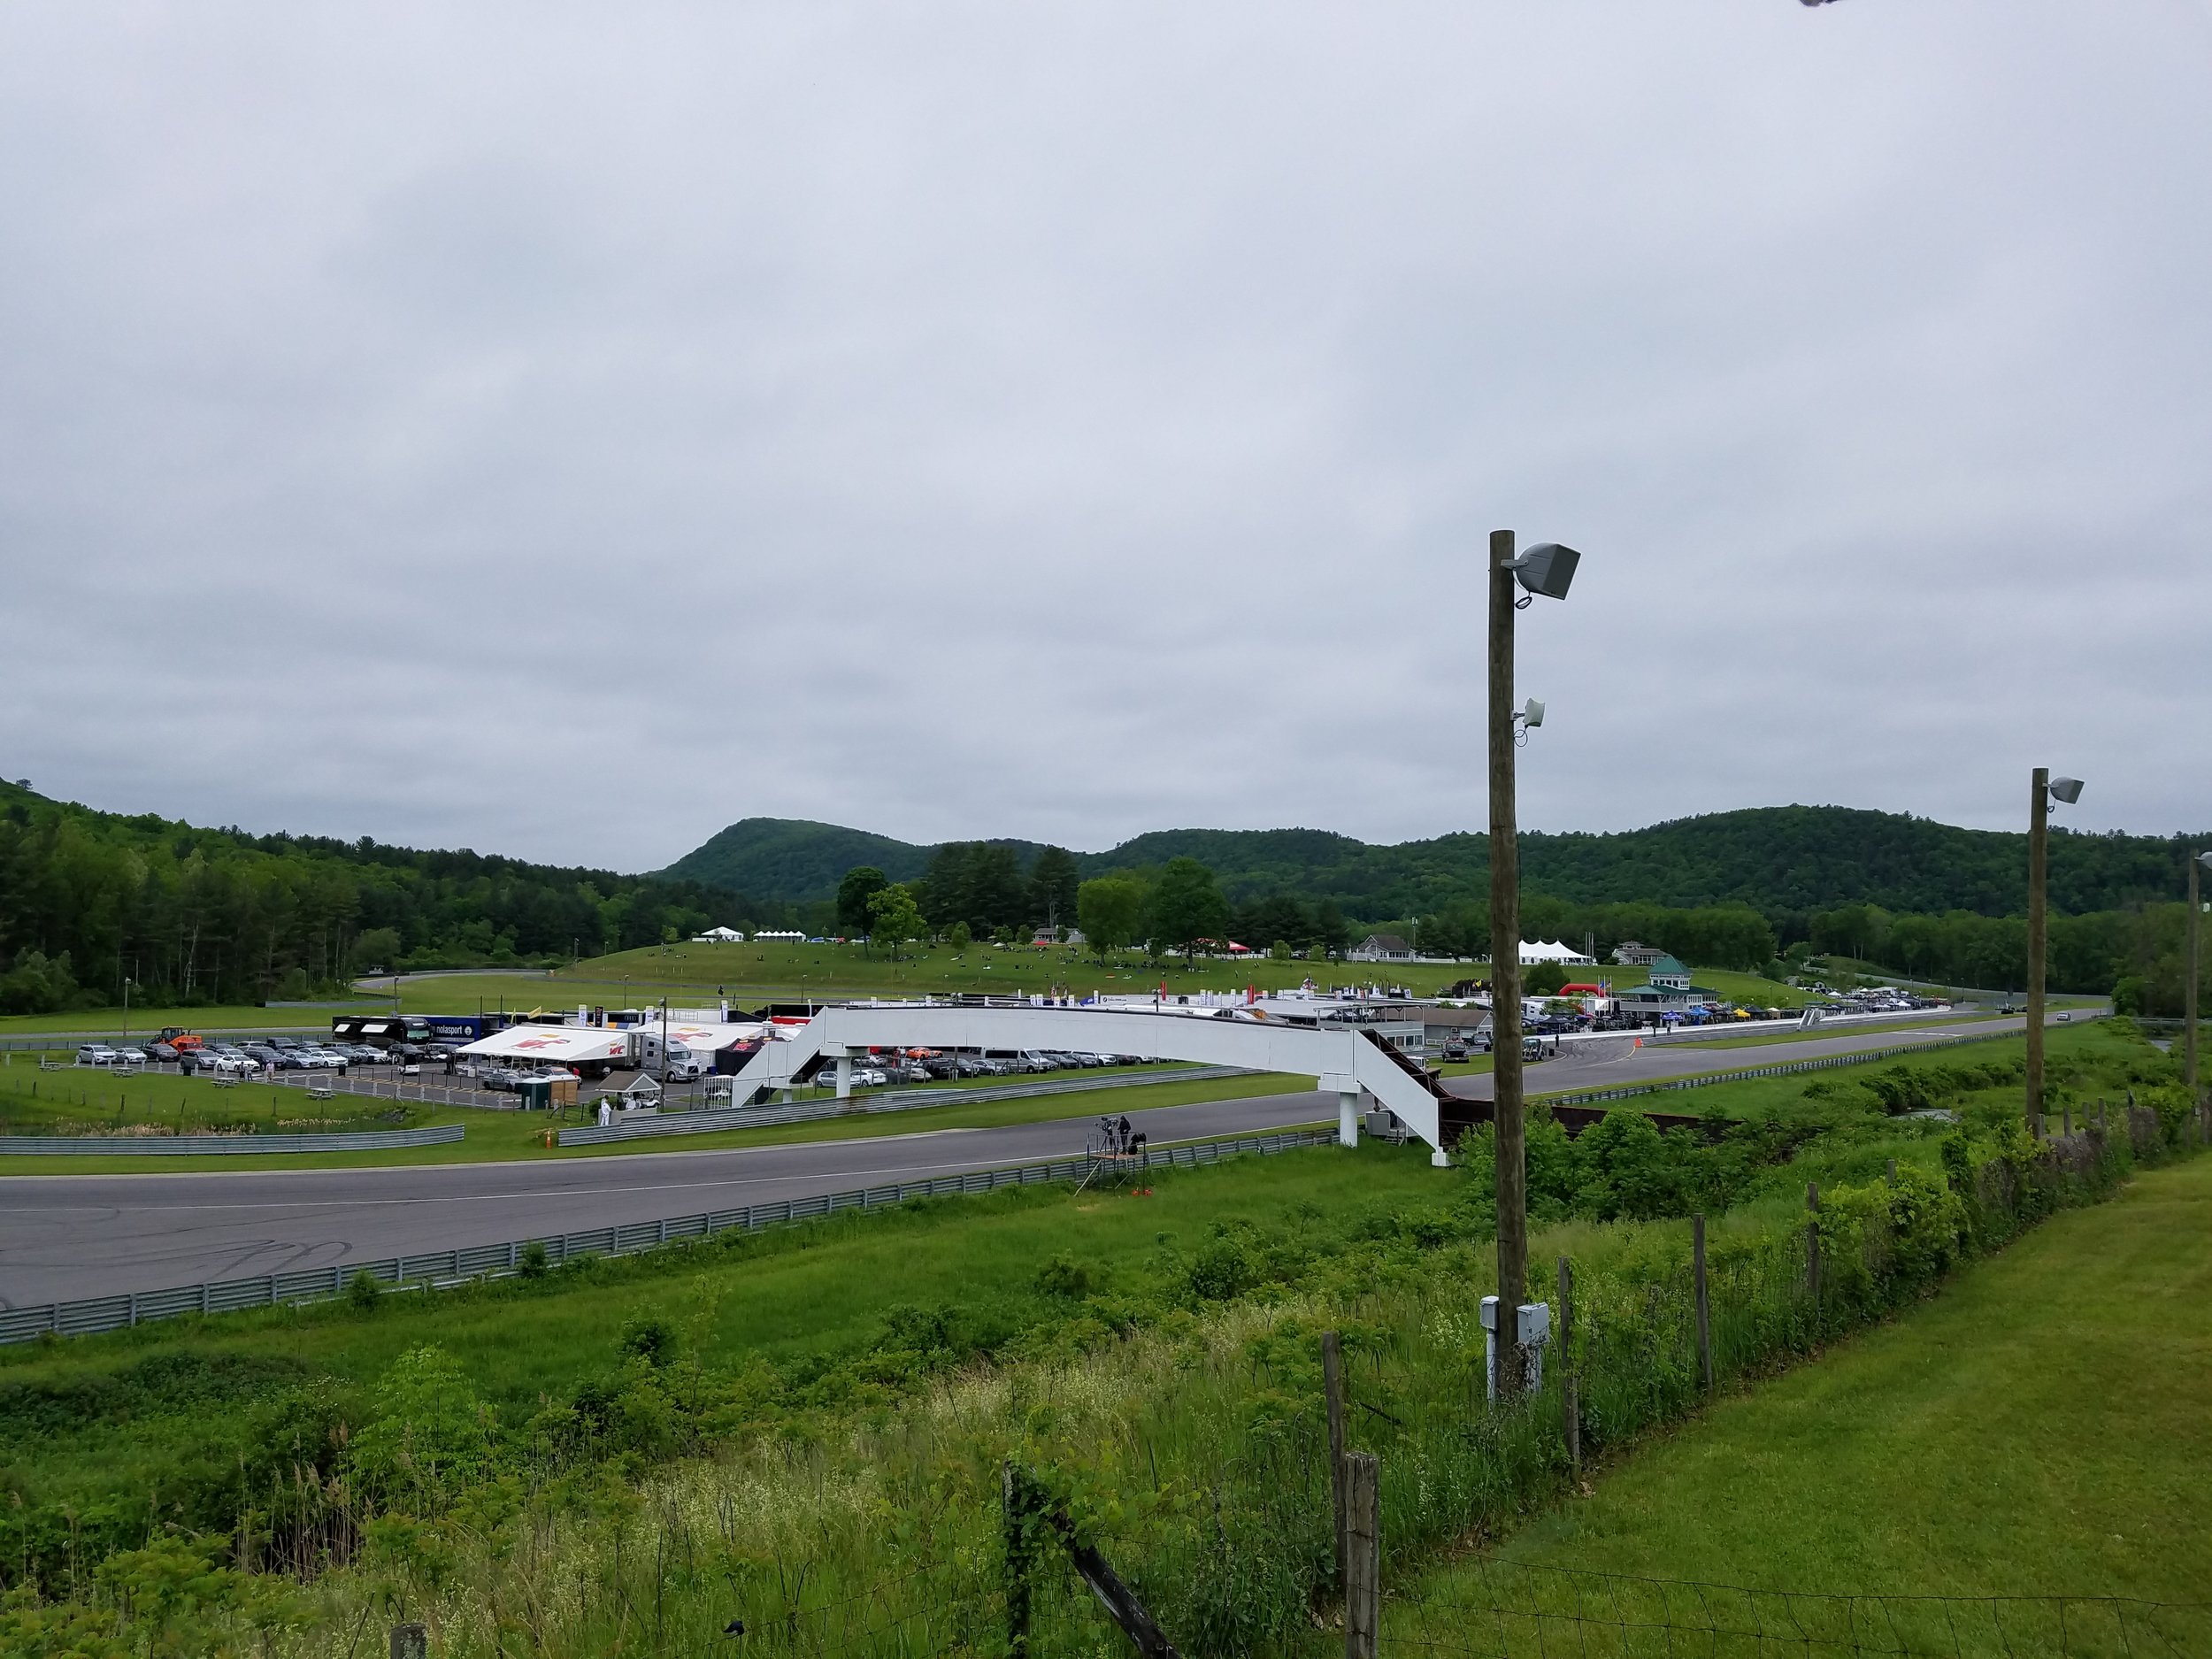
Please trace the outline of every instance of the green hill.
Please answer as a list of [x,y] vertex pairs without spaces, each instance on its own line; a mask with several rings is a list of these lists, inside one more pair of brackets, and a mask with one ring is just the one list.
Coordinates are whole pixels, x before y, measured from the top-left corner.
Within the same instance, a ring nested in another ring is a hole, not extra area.
[[[1525,880],[1531,890],[1576,903],[1645,902],[1679,907],[1741,902],[1773,918],[1866,902],[1900,912],[2016,915],[2025,908],[2025,834],[1965,829],[1920,818],[1845,808],[1791,805],[1705,815],[1616,833],[1526,833],[1520,839]],[[1102,852],[1078,855],[1084,874],[1156,865],[1185,854],[1212,866],[1233,901],[1289,892],[1310,902],[1333,899],[1350,916],[1378,919],[1427,913],[1479,900],[1487,889],[1487,836],[1463,833],[1380,846],[1325,831],[1177,829],[1148,833]],[[846,869],[865,862],[901,881],[920,876],[935,849],[859,831],[795,820],[749,818],[732,826],[661,874],[746,893],[767,902],[801,902],[828,898]],[[2055,910],[2068,913],[2116,910],[2172,898],[2183,889],[2185,839],[2086,834],[2054,831],[2050,892]]]

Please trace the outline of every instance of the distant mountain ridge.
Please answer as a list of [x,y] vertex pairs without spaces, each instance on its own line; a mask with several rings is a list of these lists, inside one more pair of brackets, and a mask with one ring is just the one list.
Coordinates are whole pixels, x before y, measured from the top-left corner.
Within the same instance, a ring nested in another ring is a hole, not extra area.
[[[1576,902],[1647,902],[1675,905],[1746,904],[1771,918],[1868,902],[1895,911],[2011,916],[2025,910],[2025,833],[1966,829],[1908,815],[1831,806],[1789,805],[1708,814],[1619,833],[1525,833],[1518,839],[1525,883],[1531,891]],[[1487,835],[1464,833],[1381,846],[1325,830],[1178,830],[1151,831],[1104,851],[1076,855],[1085,877],[1192,856],[1213,868],[1235,902],[1283,891],[1310,902],[1332,898],[1354,918],[1378,919],[1434,911],[1483,898],[1488,879]],[[737,890],[772,902],[826,900],[848,868],[870,863],[898,882],[920,877],[937,848],[844,827],[799,820],[749,818],[731,826],[658,874]],[[2055,910],[2077,914],[2172,900],[2182,892],[2189,838],[2053,833],[2050,894]],[[1027,861],[1040,844],[1005,839]]]

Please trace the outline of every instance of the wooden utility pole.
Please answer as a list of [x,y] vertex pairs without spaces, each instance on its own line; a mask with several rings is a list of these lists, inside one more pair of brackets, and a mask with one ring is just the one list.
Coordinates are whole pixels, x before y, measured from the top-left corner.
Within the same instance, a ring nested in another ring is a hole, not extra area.
[[1559,1320],[1556,1336],[1557,1359],[1562,1382],[1563,1435],[1571,1468],[1578,1472],[1581,1462],[1579,1420],[1578,1383],[1573,1360],[1572,1337],[1573,1323],[1572,1271],[1570,1258],[1563,1255],[1558,1261]]
[[2199,1107],[2198,1029],[2200,897],[2200,854],[2192,849],[2187,856],[2187,918],[2185,974],[2185,1080],[2193,1112]]
[[1519,1338],[1518,1308],[1526,1301],[1525,1182],[1515,762],[1514,655],[1517,583],[1509,565],[1516,554],[1513,531],[1493,531],[1489,549],[1488,705],[1490,918],[1498,1316],[1497,1393],[1502,1401],[1524,1391],[1526,1371]]
[[2044,1015],[2046,945],[2046,895],[2049,771],[2044,766],[2032,771],[2029,855],[2025,1108],[2025,1124],[2031,1136],[2041,1138],[2044,1086]]
[[1701,1386],[1709,1394],[1716,1386],[1711,1342],[1709,1282],[1707,1263],[1705,1217],[1701,1213],[1693,1217],[1694,1286],[1696,1334]]
[[1818,1217],[1819,1200],[1817,1184],[1808,1184],[1806,1203],[1809,1218],[1806,1230],[1809,1290],[1817,1320],[1821,1293],[1821,1244]]

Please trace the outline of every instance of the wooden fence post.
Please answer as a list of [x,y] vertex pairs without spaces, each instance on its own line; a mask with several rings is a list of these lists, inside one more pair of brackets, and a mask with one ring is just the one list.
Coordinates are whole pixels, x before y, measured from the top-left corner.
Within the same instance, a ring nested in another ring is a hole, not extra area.
[[426,1659],[427,1652],[426,1630],[423,1623],[411,1622],[394,1626],[389,1633],[389,1659]]
[[1331,1487],[1334,1525],[1334,1557],[1340,1586],[1347,1581],[1347,1521],[1345,1406],[1339,1333],[1333,1330],[1323,1333],[1322,1346]]
[[1557,1335],[1557,1363],[1562,1379],[1563,1432],[1571,1468],[1580,1470],[1578,1386],[1571,1345],[1572,1329],[1572,1270],[1570,1259],[1563,1255],[1558,1263],[1559,1329]]
[[1347,1547],[1348,1564],[1344,1622],[1347,1659],[1377,1659],[1379,1616],[1379,1459],[1371,1453],[1348,1453],[1346,1457],[1348,1509]]
[[1893,1187],[1896,1186],[1898,1176],[1897,1160],[1892,1156],[1886,1162],[1886,1178],[1888,1184]]
[[1816,1184],[1808,1184],[1806,1203],[1809,1215],[1806,1233],[1807,1238],[1809,1292],[1817,1315],[1821,1293],[1821,1269],[1818,1216],[1819,1203]]
[[1706,1218],[1701,1212],[1693,1217],[1694,1278],[1698,1358],[1701,1387],[1709,1394],[1714,1387],[1715,1379],[1711,1343],[1709,1283],[1706,1245]]
[[1065,1509],[1054,1511],[1048,1518],[1067,1549],[1073,1565],[1144,1659],[1180,1659],[1179,1654],[1147,1610],[1095,1548],[1081,1543]]
[[1005,1556],[1008,1651],[1018,1659],[1029,1654],[1032,1579],[1036,1551],[1033,1499],[1011,1460],[1002,1464],[1002,1521]]

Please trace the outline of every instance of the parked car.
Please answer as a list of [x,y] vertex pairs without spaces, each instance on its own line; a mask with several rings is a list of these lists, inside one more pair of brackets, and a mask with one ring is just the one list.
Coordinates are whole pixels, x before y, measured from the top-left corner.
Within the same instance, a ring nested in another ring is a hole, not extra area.
[[115,1050],[103,1044],[87,1044],[80,1047],[77,1052],[75,1064],[81,1066],[111,1066],[117,1063],[118,1056]]
[[177,1064],[180,1058],[180,1051],[165,1042],[155,1042],[146,1051],[152,1061],[162,1064]]
[[115,1064],[134,1066],[142,1066],[148,1064],[149,1056],[145,1051],[137,1047],[120,1047],[115,1050]]

